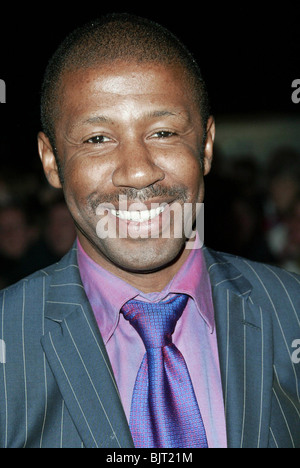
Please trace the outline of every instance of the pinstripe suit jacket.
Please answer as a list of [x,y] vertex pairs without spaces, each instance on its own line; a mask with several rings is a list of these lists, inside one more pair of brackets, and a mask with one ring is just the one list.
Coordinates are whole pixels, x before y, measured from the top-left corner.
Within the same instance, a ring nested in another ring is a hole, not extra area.
[[[119,396],[108,357],[80,279],[75,247],[58,263],[34,274],[0,293],[0,338],[6,343],[6,357],[0,365],[0,447],[73,447],[103,447],[108,448],[133,447],[131,436]],[[300,339],[299,315],[300,309],[300,277],[275,268],[205,249],[205,255],[212,285],[227,426],[228,446],[233,448],[300,447],[300,403],[299,396],[300,364],[294,363],[292,357],[294,340]]]

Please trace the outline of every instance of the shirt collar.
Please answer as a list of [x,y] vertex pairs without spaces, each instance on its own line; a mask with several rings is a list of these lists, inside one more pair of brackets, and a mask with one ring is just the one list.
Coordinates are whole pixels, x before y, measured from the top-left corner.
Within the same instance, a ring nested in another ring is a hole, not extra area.
[[77,237],[77,256],[80,275],[87,296],[93,311],[105,344],[106,344],[117,326],[119,321],[119,313],[121,308],[125,303],[139,294],[139,290],[124,281],[103,268],[90,258],[84,250],[81,245]]
[[214,327],[214,310],[212,296],[210,279],[201,245],[197,234],[194,248],[192,249],[188,258],[166,288],[169,293],[183,293],[188,295],[193,298],[195,304],[198,312],[209,327],[212,334]]
[[77,238],[77,253],[79,269],[83,285],[97,322],[103,339],[106,344],[114,332],[119,322],[119,312],[123,305],[132,298],[154,302],[158,302],[164,300],[169,294],[182,293],[189,295],[194,301],[198,312],[209,327],[212,334],[214,327],[214,313],[209,275],[207,271],[205,260],[198,237],[197,237],[194,250],[192,249],[188,258],[169,284],[160,292],[148,293],[144,293],[135,288],[118,277],[107,271],[91,259],[86,253]]

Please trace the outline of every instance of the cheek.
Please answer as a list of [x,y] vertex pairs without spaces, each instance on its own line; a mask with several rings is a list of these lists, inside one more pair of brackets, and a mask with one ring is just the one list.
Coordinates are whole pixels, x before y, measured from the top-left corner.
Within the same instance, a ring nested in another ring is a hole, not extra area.
[[105,191],[105,187],[109,180],[109,174],[103,165],[99,164],[99,160],[95,158],[77,158],[65,165],[65,189],[68,196],[76,200],[86,200],[92,193]]
[[91,192],[96,189],[97,184],[94,175],[86,165],[80,164],[69,164],[65,166],[64,178],[65,182],[63,188],[66,203],[75,221],[82,224],[82,220],[89,218],[89,211],[90,211],[88,199]]
[[203,185],[203,175],[200,161],[193,156],[189,156],[191,157],[178,158],[175,165],[174,162],[172,168],[172,173],[174,178],[176,177],[178,182],[185,186],[188,190],[190,201],[195,201]]
[[200,161],[194,161],[190,165],[186,176],[187,186],[189,188],[190,200],[192,202],[202,203],[204,199],[204,181],[202,167]]

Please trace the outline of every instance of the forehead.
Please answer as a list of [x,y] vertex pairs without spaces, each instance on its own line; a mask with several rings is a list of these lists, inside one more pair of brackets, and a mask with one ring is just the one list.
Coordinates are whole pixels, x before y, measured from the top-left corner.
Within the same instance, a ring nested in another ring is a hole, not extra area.
[[145,63],[141,64],[124,62],[114,62],[110,64],[103,65],[93,68],[82,69],[65,73],[63,77],[60,96],[61,111],[73,111],[74,107],[78,110],[87,106],[97,106],[110,100],[116,102],[124,100],[126,97],[142,101],[148,99],[149,104],[155,101],[168,101],[169,104],[180,105],[187,108],[191,108],[195,107],[195,92],[191,84],[186,70],[181,65],[165,65],[157,63]]

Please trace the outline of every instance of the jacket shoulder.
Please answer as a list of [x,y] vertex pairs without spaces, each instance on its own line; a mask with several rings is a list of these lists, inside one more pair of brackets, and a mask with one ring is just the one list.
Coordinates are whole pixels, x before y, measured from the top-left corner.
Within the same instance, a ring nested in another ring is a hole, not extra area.
[[[299,336],[300,312],[300,276],[296,274],[276,266],[249,260],[245,258],[226,253],[218,252],[207,249],[211,264],[208,269],[214,266],[213,271],[218,264],[218,282],[223,284],[227,287],[228,281],[232,279],[234,283],[245,283],[244,290],[248,299],[266,313],[269,311],[274,320],[282,328],[293,329]],[[229,274],[232,276],[228,279]]]
[[288,290],[297,292],[299,295],[300,289],[300,276],[297,274],[286,270],[277,266],[247,259],[242,257],[227,253],[215,251],[211,249],[206,248],[210,257],[217,263],[221,265],[231,264],[251,283],[253,287],[265,289],[269,286],[274,287],[278,283],[283,287],[287,288]]
[[276,266],[249,260],[245,258],[227,254],[226,256],[235,266],[251,283],[256,291],[261,290],[267,295],[275,297],[277,296],[283,298],[288,296],[289,294],[299,301],[300,297],[300,276],[297,274]]
[[33,317],[35,310],[41,311],[44,309],[45,301],[54,278],[58,276],[63,277],[67,276],[71,266],[77,267],[76,250],[75,245],[59,262],[55,263],[28,276],[14,284],[0,291],[0,316],[5,314],[7,320],[8,314],[12,316],[9,321],[13,321],[13,316],[16,314],[20,314],[23,309],[32,311],[30,313]]
[[32,336],[43,329],[45,301],[50,282],[50,275],[47,271],[52,271],[48,267],[47,269],[35,272],[35,273],[0,291],[0,338],[5,341],[7,349],[7,355],[11,351],[11,356],[18,355],[15,351],[23,341],[25,328],[28,333],[29,327],[32,332]]

